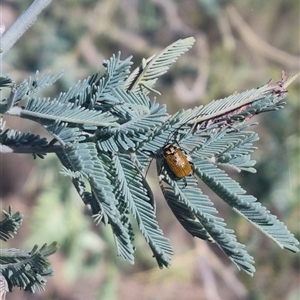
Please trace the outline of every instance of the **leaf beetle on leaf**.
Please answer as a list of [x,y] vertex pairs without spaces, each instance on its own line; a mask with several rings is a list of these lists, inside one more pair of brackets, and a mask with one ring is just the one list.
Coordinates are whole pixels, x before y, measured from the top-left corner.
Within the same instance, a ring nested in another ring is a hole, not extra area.
[[178,147],[175,146],[171,144],[167,144],[163,149],[163,157],[165,162],[169,168],[175,176],[176,177],[180,179],[185,177],[186,176],[191,174],[192,170],[192,164],[189,160],[187,154],[182,150]]

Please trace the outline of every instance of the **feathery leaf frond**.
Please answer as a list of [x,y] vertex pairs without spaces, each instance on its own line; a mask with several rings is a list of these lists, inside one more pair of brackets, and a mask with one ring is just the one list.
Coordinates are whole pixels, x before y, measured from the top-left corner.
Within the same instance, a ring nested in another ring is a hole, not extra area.
[[51,101],[47,99],[32,98],[26,105],[25,109],[21,110],[20,116],[26,118],[37,121],[41,120],[52,120],[69,123],[84,124],[97,126],[102,127],[113,126],[117,126],[117,123],[114,122],[116,119],[108,113],[103,113],[100,111],[86,109],[71,103],[66,104],[56,100]]
[[7,75],[8,76],[0,76],[0,88],[2,88],[11,87],[14,82],[12,78],[11,77]]
[[[178,212],[179,208],[184,207],[184,210],[189,212],[187,216],[181,217],[181,223],[189,232],[195,236],[202,238],[211,242],[215,242],[226,255],[236,264],[238,268],[243,270],[252,276],[255,271],[253,266],[254,260],[244,249],[245,246],[238,242],[232,230],[225,228],[226,224],[223,219],[215,216],[218,213],[208,196],[204,195],[197,186],[197,182],[194,177],[187,177],[177,181],[171,178],[166,169],[163,166],[162,173],[162,180],[169,184],[173,188],[165,188],[161,182],[162,190],[171,209],[175,212],[175,216],[181,215]],[[195,232],[195,228],[191,227],[192,224],[201,230],[199,232]]]
[[171,64],[175,62],[178,58],[181,55],[187,51],[191,48],[195,41],[194,37],[188,37],[190,38],[181,39],[170,45],[163,50],[160,54],[153,56],[148,60],[144,61],[144,63],[128,77],[125,83],[124,88],[133,92],[137,93],[139,92],[145,94],[153,90],[154,85],[160,76],[164,75],[169,69]]
[[56,82],[63,74],[62,72],[58,73],[51,77],[50,74],[52,72],[48,71],[40,80],[39,77],[39,71],[36,71],[35,78],[31,78],[31,77],[27,80],[25,80],[20,84],[16,87],[16,94],[14,103],[12,103],[11,107],[12,107],[18,104],[21,100],[28,99],[34,94],[38,92],[41,89],[47,86],[49,86]]
[[44,276],[50,276],[54,272],[50,268],[50,263],[47,257],[56,252],[58,248],[55,242],[48,246],[47,244],[43,245],[39,250],[37,245],[30,251],[23,251],[16,249],[2,249],[0,259],[1,273],[6,279],[8,283],[9,290],[11,291],[14,286],[24,289],[26,291],[34,292],[38,291],[43,290],[46,283]]
[[23,216],[20,212],[12,213],[12,209],[10,205],[9,208],[8,212],[7,212],[3,210],[5,217],[1,222],[0,220],[0,240],[5,241],[6,241],[14,236],[21,225],[23,220]]
[[153,254],[161,268],[164,266],[169,267],[170,265],[170,259],[168,255],[173,254],[173,251],[168,239],[163,236],[163,233],[158,224],[155,217],[155,213],[150,203],[149,193],[144,184],[142,175],[128,155],[122,155],[120,154],[117,159],[118,164],[123,168],[118,168],[122,173],[117,174],[120,181],[120,191],[122,194],[123,201],[128,204],[128,208],[134,218],[136,219],[140,229],[146,240],[153,252]]
[[117,88],[121,88],[123,85],[130,72],[130,68],[132,64],[130,57],[123,61],[120,59],[121,53],[119,52],[117,56],[113,55],[109,60],[106,60],[102,63],[106,70],[106,74],[97,82],[94,83],[94,86],[98,86],[98,92],[96,93],[94,99],[96,100],[93,102],[107,102],[107,97],[111,92]]
[[296,247],[299,243],[287,229],[285,225],[281,222],[264,207],[258,202],[256,202],[256,198],[250,195],[245,195],[246,191],[242,189],[238,183],[232,179],[222,170],[213,165],[206,160],[199,158],[195,158],[193,161],[195,167],[195,171],[198,177],[205,183],[218,195],[237,212],[244,217],[260,230],[271,238],[282,247],[294,252],[298,252],[300,250]]
[[[17,86],[11,80],[0,78],[0,86],[11,88],[9,99],[3,99],[0,106],[0,113],[30,119],[42,125],[55,138],[49,143],[37,135],[4,129],[4,122],[0,122],[0,152],[14,152],[8,147],[32,148],[32,153],[42,156],[49,152],[55,152],[63,165],[62,174],[69,177],[85,205],[89,208],[97,224],[103,223],[111,227],[116,244],[118,255],[134,264],[134,234],[131,222],[135,219],[141,232],[151,249],[159,267],[170,266],[170,257],[173,253],[172,247],[157,223],[155,213],[155,199],[143,172],[152,159],[156,159],[161,188],[169,207],[183,227],[194,236],[210,242],[215,242],[236,265],[250,275],[254,274],[253,259],[236,239],[233,230],[227,228],[224,220],[218,216],[212,201],[197,186],[197,180],[193,175],[178,179],[169,167],[164,148],[168,145],[177,144],[181,154],[174,161],[176,168],[185,165],[214,192],[236,211],[281,246],[297,253],[299,243],[283,224],[254,198],[243,190],[238,183],[229,177],[220,167],[227,166],[239,171],[255,172],[255,161],[250,158],[255,148],[253,144],[259,137],[249,129],[248,120],[255,115],[282,108],[287,94],[286,87],[300,74],[287,78],[282,72],[282,79],[274,84],[269,83],[259,88],[250,90],[186,110],[181,110],[172,116],[168,114],[165,105],[160,105],[146,95],[151,91],[155,92],[154,85],[159,77],[167,72],[172,63],[192,46],[195,38],[187,38],[174,43],[155,56],[143,61],[141,66],[130,74],[131,57],[122,61],[120,53],[103,62],[106,74],[97,73],[78,83],[68,91],[53,99],[38,98],[32,96],[38,89],[53,83],[60,75],[51,78],[48,72],[42,79],[27,80]],[[29,281],[17,265],[15,285],[32,290],[33,282]],[[26,101],[24,109],[20,104],[21,100]],[[9,232],[1,236],[8,239]]]

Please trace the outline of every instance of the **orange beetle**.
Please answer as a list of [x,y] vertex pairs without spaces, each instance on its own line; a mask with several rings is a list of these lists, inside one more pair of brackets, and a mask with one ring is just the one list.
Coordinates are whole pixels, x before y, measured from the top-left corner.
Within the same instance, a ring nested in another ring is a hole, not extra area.
[[163,156],[166,163],[175,176],[180,179],[183,178],[188,175],[192,172],[192,168],[191,163],[188,159],[187,155],[179,148],[171,144],[169,144],[164,147],[163,152]]

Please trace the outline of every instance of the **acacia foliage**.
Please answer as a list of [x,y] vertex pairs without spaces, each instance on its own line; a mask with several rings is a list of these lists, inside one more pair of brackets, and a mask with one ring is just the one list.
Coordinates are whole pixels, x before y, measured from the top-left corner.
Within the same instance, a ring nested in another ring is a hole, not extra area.
[[[255,172],[255,162],[250,157],[255,148],[253,144],[258,138],[257,134],[250,129],[249,119],[254,115],[282,108],[287,94],[286,88],[296,76],[288,79],[283,74],[281,81],[256,88],[188,110],[182,110],[174,115],[167,114],[166,106],[158,103],[149,97],[149,92],[158,92],[154,90],[154,84],[161,75],[165,74],[170,66],[177,58],[191,47],[194,42],[192,37],[175,42],[160,53],[142,62],[140,67],[130,73],[131,58],[121,60],[120,53],[103,62],[105,74],[94,74],[53,99],[37,97],[35,93],[40,89],[55,82],[61,74],[51,77],[49,73],[40,79],[37,72],[36,77],[17,85],[8,77],[0,78],[1,87],[11,87],[11,96],[0,105],[0,113],[28,119],[40,123],[54,138],[50,141],[30,133],[23,133],[1,126],[0,141],[3,149],[13,152],[32,153],[36,156],[42,157],[50,152],[55,152],[63,165],[62,174],[70,178],[84,203],[90,210],[95,221],[110,226],[115,239],[118,255],[134,263],[134,234],[132,222],[136,221],[140,230],[151,249],[159,267],[169,267],[171,263],[172,247],[160,228],[155,215],[155,199],[144,175],[144,171],[152,158],[156,158],[158,175],[162,191],[171,210],[183,227],[192,235],[207,241],[216,243],[235,264],[250,275],[254,273],[254,260],[247,252],[244,245],[238,242],[233,230],[226,227],[225,220],[218,216],[218,212],[208,195],[204,194],[197,184],[199,179],[203,182],[233,209],[277,243],[281,247],[297,253],[299,243],[286,227],[251,195],[247,195],[245,190],[233,179],[228,176],[222,167],[226,166],[238,171]],[[171,171],[163,159],[162,150],[168,143],[175,143],[190,156],[193,166],[194,175],[179,179]]]

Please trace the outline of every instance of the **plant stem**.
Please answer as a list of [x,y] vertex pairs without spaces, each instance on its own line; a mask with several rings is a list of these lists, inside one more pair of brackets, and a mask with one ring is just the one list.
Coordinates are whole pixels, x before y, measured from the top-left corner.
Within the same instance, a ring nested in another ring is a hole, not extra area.
[[4,37],[0,36],[0,62],[2,58],[16,42],[34,23],[36,20],[39,13],[48,5],[53,1],[51,0],[35,0],[28,9],[23,12],[15,22],[8,30],[3,36]]

